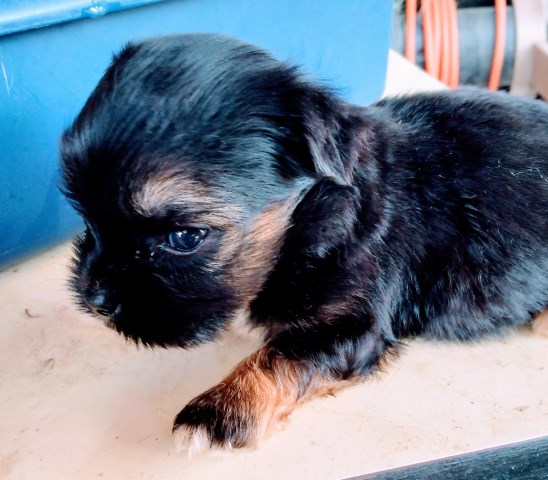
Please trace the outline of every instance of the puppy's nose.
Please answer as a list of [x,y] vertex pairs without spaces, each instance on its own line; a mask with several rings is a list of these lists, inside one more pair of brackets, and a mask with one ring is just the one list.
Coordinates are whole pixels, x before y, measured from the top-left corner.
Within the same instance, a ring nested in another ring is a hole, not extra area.
[[86,296],[85,300],[86,304],[91,311],[96,314],[106,317],[112,317],[116,313],[120,306],[102,290],[96,290]]

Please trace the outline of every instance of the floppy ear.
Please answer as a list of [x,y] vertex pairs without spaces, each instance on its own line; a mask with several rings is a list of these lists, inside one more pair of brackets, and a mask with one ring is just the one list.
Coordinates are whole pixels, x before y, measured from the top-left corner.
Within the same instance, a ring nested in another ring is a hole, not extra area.
[[382,213],[378,192],[381,174],[381,168],[373,152],[387,147],[373,134],[378,124],[373,111],[346,103],[328,91],[313,85],[305,91],[301,115],[309,160],[309,168],[313,168],[315,180],[305,193],[293,213],[291,234],[295,243],[301,249],[297,255],[304,253],[310,258],[321,259],[340,246],[351,244],[356,235],[375,229]]
[[308,94],[303,103],[303,117],[305,135],[316,175],[323,178],[327,177],[336,184],[349,186],[353,184],[354,175],[360,164],[370,153],[370,145],[372,134],[372,122],[363,114],[361,109],[344,102],[329,92],[312,85],[308,90]]
[[360,193],[357,187],[337,184],[330,177],[320,179],[311,187],[293,212],[291,233],[294,242],[300,246],[299,256],[303,254],[309,257],[319,259],[323,258],[334,248],[341,245],[348,244],[355,233],[355,227],[360,211]]

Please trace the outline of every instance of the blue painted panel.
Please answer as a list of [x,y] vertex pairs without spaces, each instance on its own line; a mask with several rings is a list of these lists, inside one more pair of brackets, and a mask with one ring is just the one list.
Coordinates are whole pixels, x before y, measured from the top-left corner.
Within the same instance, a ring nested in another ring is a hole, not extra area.
[[120,10],[154,3],[165,0],[39,0],[2,0],[0,12],[0,35],[4,35],[47,26],[83,18],[91,18],[100,16]]
[[358,103],[369,103],[381,94],[384,85],[393,0],[346,0],[338,2],[331,0],[278,0],[269,2],[256,0],[169,0],[100,17],[65,23],[0,37],[0,269],[41,248],[48,247],[68,237],[81,227],[78,219],[58,192],[58,138],[63,129],[68,126],[105,70],[113,53],[129,40],[178,32],[215,32],[233,35],[271,50],[280,59],[301,65],[307,71],[337,88],[344,97]]

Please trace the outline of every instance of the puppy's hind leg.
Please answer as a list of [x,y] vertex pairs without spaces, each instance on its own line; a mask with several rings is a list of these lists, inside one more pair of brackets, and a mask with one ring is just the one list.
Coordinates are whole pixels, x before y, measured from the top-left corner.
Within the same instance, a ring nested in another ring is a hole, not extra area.
[[179,450],[188,450],[189,454],[212,447],[233,448],[254,446],[269,433],[278,421],[289,415],[296,406],[315,397],[331,394],[345,387],[356,383],[377,366],[382,357],[394,345],[359,319],[347,318],[326,325],[322,325],[309,329],[295,328],[284,332],[266,346],[242,361],[222,382],[191,401],[176,417],[174,425],[174,445]]

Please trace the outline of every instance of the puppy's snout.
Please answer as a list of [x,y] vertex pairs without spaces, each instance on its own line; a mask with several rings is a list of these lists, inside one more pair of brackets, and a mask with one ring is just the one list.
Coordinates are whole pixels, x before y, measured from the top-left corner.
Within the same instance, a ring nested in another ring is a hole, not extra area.
[[117,314],[120,309],[120,305],[104,290],[100,289],[96,289],[86,295],[85,302],[91,312],[101,316],[112,318]]

